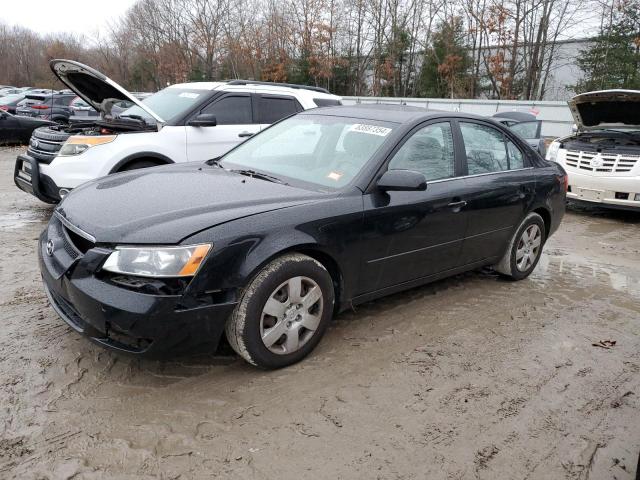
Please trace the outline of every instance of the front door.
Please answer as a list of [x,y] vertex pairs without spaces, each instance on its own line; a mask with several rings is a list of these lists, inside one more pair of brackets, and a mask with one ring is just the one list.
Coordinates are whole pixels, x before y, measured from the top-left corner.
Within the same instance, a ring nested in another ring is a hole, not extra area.
[[187,156],[189,161],[205,161],[222,155],[239,143],[245,140],[260,130],[260,126],[253,118],[252,97],[250,93],[229,93],[215,100],[193,116],[201,114],[212,114],[216,116],[217,125],[208,127],[186,126]]
[[400,192],[383,192],[375,190],[364,197],[364,219],[365,233],[363,237],[362,289],[359,294],[367,293],[443,272],[459,266],[459,257],[466,227],[467,219],[462,198],[464,194],[465,180],[459,177],[460,163],[456,162],[452,126],[449,122],[436,122],[416,129],[395,153],[388,164],[388,169],[402,169],[420,171],[427,179],[426,191]]

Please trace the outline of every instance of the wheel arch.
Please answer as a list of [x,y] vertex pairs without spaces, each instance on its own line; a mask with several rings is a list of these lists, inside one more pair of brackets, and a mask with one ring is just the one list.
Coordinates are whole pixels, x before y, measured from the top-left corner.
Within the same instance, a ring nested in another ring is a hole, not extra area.
[[546,207],[540,206],[540,207],[533,209],[532,212],[537,214],[541,216],[544,222],[545,230],[545,238],[548,238],[550,233],[551,227],[551,213]]
[[143,152],[137,152],[133,154],[127,156],[122,159],[115,164],[109,172],[109,174],[115,173],[120,171],[124,167],[133,162],[143,160],[147,160],[157,162],[158,165],[164,165],[176,163],[168,157],[162,154],[155,152],[145,151]]
[[259,264],[253,268],[247,278],[252,279],[267,265],[275,259],[281,256],[292,253],[298,253],[309,256],[320,263],[328,272],[332,279],[334,290],[334,295],[336,300],[334,309],[336,313],[343,308],[344,300],[344,279],[342,271],[336,259],[320,245],[312,243],[304,244],[293,244],[273,252]]

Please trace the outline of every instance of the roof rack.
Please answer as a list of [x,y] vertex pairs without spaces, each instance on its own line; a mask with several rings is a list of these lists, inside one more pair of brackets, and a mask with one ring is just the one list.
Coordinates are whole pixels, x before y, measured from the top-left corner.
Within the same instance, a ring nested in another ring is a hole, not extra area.
[[226,83],[229,85],[256,85],[275,86],[309,90],[324,93],[331,94],[326,88],[295,84],[285,83],[269,82],[263,81],[243,80],[237,79],[239,80],[231,80]]

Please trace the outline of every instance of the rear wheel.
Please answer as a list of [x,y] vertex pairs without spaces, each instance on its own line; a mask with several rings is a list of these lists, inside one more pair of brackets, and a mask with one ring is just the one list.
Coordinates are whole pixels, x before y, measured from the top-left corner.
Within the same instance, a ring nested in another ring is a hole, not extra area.
[[513,236],[505,253],[501,261],[493,268],[497,271],[509,277],[514,280],[520,280],[528,277],[535,268],[540,258],[546,238],[545,224],[542,218],[539,214],[533,212],[527,215]]
[[332,316],[334,301],[333,282],[327,270],[316,260],[301,254],[287,254],[273,261],[263,268],[242,293],[239,303],[226,326],[226,335],[232,348],[247,361],[262,368],[273,369],[287,366],[299,361],[308,355],[319,342],[325,331]]

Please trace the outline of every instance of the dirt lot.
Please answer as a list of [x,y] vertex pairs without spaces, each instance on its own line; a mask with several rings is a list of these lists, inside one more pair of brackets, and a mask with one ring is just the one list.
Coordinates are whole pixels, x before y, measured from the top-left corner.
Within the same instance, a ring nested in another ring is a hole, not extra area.
[[[66,326],[49,307],[41,287],[35,252],[36,240],[52,210],[16,189],[11,179],[16,150],[0,150],[0,376],[0,478],[40,479],[155,478],[474,479],[634,479],[640,438],[640,215],[581,209],[568,213],[559,233],[548,242],[540,265],[529,280],[511,284],[488,272],[474,272],[361,306],[356,311],[340,315],[311,359],[276,373],[259,371],[232,356],[221,355],[163,364],[120,356],[93,345]],[[611,349],[591,345],[603,339],[617,342]]]

